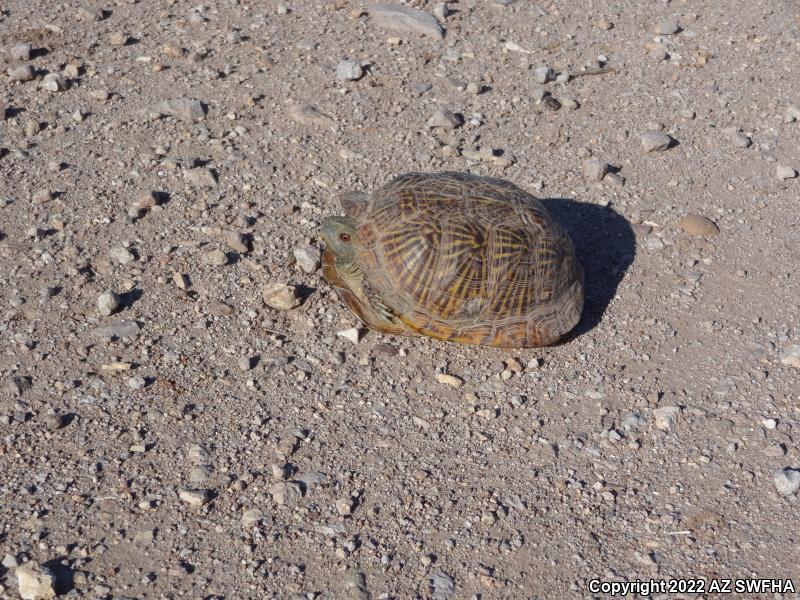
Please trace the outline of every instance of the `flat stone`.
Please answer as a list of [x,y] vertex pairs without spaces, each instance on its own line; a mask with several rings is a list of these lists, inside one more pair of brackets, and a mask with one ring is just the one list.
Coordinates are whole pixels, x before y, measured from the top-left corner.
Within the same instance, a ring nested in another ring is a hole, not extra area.
[[212,170],[204,167],[196,167],[184,171],[184,179],[197,188],[204,188],[209,189],[217,187],[217,180],[216,176]]
[[291,310],[299,307],[301,302],[295,286],[278,283],[271,283],[262,288],[262,298],[265,304],[273,308],[280,310]]
[[139,334],[141,327],[134,321],[131,320],[121,321],[121,322],[96,328],[93,332],[95,336],[110,340],[128,337],[134,337]]
[[203,489],[180,489],[178,492],[179,498],[184,502],[193,506],[201,506],[207,503],[210,499],[210,491]]
[[454,592],[454,580],[444,572],[438,571],[431,575],[430,580],[432,591],[432,600],[448,600]]
[[783,180],[790,179],[798,177],[798,172],[793,167],[786,165],[777,165],[776,170],[776,174],[778,178]]
[[265,515],[262,510],[256,509],[249,509],[244,512],[242,516],[241,521],[243,527],[250,527],[259,523],[265,519]]
[[321,111],[312,104],[298,104],[292,105],[286,110],[290,119],[298,123],[308,125],[313,125],[317,127],[328,129],[335,130],[337,126],[335,120]]
[[394,3],[384,3],[370,8],[369,12],[372,19],[377,25],[390,30],[421,34],[441,41],[444,37],[444,32],[434,16],[424,11]]
[[366,576],[361,572],[352,572],[343,579],[342,586],[348,600],[369,600],[370,596],[367,590],[366,581]]
[[354,344],[358,344],[360,340],[361,336],[361,331],[357,328],[351,328],[344,330],[337,332],[337,336],[341,337],[349,341]]
[[456,376],[444,373],[439,373],[435,376],[438,382],[453,387],[458,388],[463,385],[463,380]]
[[795,494],[800,488],[800,471],[790,468],[782,468],[773,472],[773,481],[776,488],[779,493],[785,496],[789,496]]
[[168,116],[174,116],[184,121],[192,122],[202,120],[206,114],[202,103],[198,100],[190,98],[176,98],[178,99],[164,100],[152,106],[150,110],[152,114],[159,116],[165,115]]
[[49,600],[56,597],[55,583],[56,583],[55,575],[48,568],[31,563],[27,563],[15,569],[18,585],[18,592],[23,600]]
[[249,248],[245,234],[234,230],[227,230],[223,232],[223,238],[229,246],[231,248],[237,252],[241,253],[245,253],[249,252]]
[[670,136],[659,131],[647,131],[640,136],[640,140],[642,147],[645,152],[663,151],[669,148],[673,141],[673,140]]
[[711,220],[698,214],[689,214],[682,216],[679,222],[681,229],[688,234],[693,236],[708,237],[712,237],[718,235],[720,231],[718,226]]

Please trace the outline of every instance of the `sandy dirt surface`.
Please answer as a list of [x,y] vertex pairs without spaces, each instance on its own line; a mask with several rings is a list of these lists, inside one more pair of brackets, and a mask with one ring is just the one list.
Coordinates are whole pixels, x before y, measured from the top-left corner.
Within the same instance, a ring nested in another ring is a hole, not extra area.
[[[800,179],[800,10],[791,0],[637,2],[472,0],[409,3],[428,18],[350,1],[7,1],[0,8],[0,462],[0,596],[95,598],[309,598],[397,599],[592,598],[591,580],[789,577],[800,587],[798,536],[800,402]],[[338,192],[375,189],[404,172],[443,169],[503,177],[540,197],[574,238],[587,275],[587,308],[572,340],[550,349],[498,350],[351,330],[360,327],[317,270],[320,223],[340,211]],[[261,290],[272,284],[290,284],[301,305],[286,311],[265,305]],[[710,597],[687,590],[683,595],[653,593],[652,598]]]

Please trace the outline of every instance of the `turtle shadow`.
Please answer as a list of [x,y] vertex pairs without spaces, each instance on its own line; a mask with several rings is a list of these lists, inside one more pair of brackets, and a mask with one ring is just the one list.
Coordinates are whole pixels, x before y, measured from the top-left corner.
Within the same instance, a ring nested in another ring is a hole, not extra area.
[[548,198],[541,201],[569,234],[575,243],[577,256],[585,271],[585,299],[584,308],[580,322],[568,335],[564,341],[568,341],[588,332],[600,323],[625,274],[635,258],[636,250],[635,234],[629,222],[612,208],[577,201],[565,198]]

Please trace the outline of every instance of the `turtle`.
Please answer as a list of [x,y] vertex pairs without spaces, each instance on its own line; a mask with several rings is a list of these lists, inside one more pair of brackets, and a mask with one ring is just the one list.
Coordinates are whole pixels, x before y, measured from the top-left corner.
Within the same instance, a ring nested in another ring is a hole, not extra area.
[[579,323],[584,301],[584,271],[576,256],[573,240],[538,199],[511,182],[501,179],[458,172],[402,174],[371,194],[351,191],[338,196],[346,216],[332,216],[323,223],[320,233],[325,246],[322,258],[323,275],[351,311],[369,328],[395,335],[422,335],[444,341],[500,347],[539,347],[555,344]]

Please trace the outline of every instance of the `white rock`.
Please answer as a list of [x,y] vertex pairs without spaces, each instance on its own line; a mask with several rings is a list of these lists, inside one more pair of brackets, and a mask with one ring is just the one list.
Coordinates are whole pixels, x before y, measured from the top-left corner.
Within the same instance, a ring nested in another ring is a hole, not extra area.
[[203,119],[205,112],[202,103],[196,99],[188,98],[177,98],[179,99],[164,100],[156,104],[150,110],[151,114],[174,116],[185,121],[195,121]]
[[357,80],[363,76],[363,70],[360,63],[355,60],[349,59],[347,60],[343,60],[338,63],[336,69],[336,80],[341,81],[352,81]]
[[337,332],[337,336],[341,337],[348,340],[354,344],[358,344],[360,340],[361,335],[361,331],[357,328],[351,328],[344,330]]
[[789,179],[798,177],[798,173],[793,167],[786,165],[777,165],[776,170],[776,174],[779,179]]
[[555,73],[551,67],[544,65],[544,66],[535,67],[533,75],[534,81],[540,84],[544,84],[549,82],[553,80],[555,76]]
[[300,306],[300,299],[295,286],[278,283],[272,283],[262,288],[262,298],[265,304],[273,308],[280,310],[291,310]]
[[774,430],[777,426],[777,420],[773,418],[766,418],[761,420],[761,422],[764,427],[769,430]]
[[675,425],[676,419],[680,409],[676,406],[664,406],[653,410],[653,414],[655,425],[657,428],[663,431],[671,431]]
[[204,254],[201,259],[202,263],[206,265],[213,266],[225,266],[228,262],[228,258],[224,251],[216,249]]
[[321,259],[321,252],[316,248],[307,245],[295,249],[293,253],[297,264],[301,270],[307,273],[313,273],[319,268]]
[[20,595],[23,600],[48,600],[56,597],[55,584],[55,575],[47,568],[30,563],[24,565],[16,568],[15,572],[18,582],[18,590]]
[[438,382],[447,385],[457,388],[461,387],[463,384],[463,380],[456,376],[444,373],[438,373],[436,377]]
[[115,312],[120,307],[120,297],[114,292],[110,290],[106,290],[98,296],[97,303],[98,312],[102,315],[108,316]]
[[776,488],[779,493],[785,496],[789,496],[797,492],[800,487],[800,471],[789,468],[784,468],[774,471],[773,476],[773,480]]
[[51,92],[56,92],[64,90],[66,87],[66,83],[64,79],[59,74],[55,73],[49,73],[43,78],[42,82],[42,86],[46,89]]
[[680,27],[677,21],[669,19],[661,21],[654,26],[654,32],[659,35],[671,35],[676,33],[680,31]]
[[452,130],[458,127],[463,123],[462,119],[446,108],[438,108],[430,118],[427,123],[428,127],[439,127],[448,130]]
[[431,37],[437,40],[442,40],[445,34],[434,16],[421,10],[392,3],[384,3],[370,8],[369,12],[373,22],[386,29],[417,33]]
[[276,504],[281,505],[293,506],[302,498],[303,494],[301,486],[299,484],[292,482],[280,482],[270,487],[269,490],[273,500]]
[[353,505],[352,501],[349,497],[335,500],[335,507],[338,514],[342,516],[346,516],[352,514]]
[[207,503],[210,498],[210,494],[208,490],[200,489],[181,489],[178,493],[180,499],[186,503],[195,506],[201,506]]
[[659,131],[652,131],[647,131],[640,136],[640,140],[642,147],[645,152],[662,151],[667,150],[673,141],[671,137]]
[[125,247],[120,246],[113,248],[109,251],[109,257],[114,261],[122,265],[126,265],[130,263],[135,260],[135,256]]

